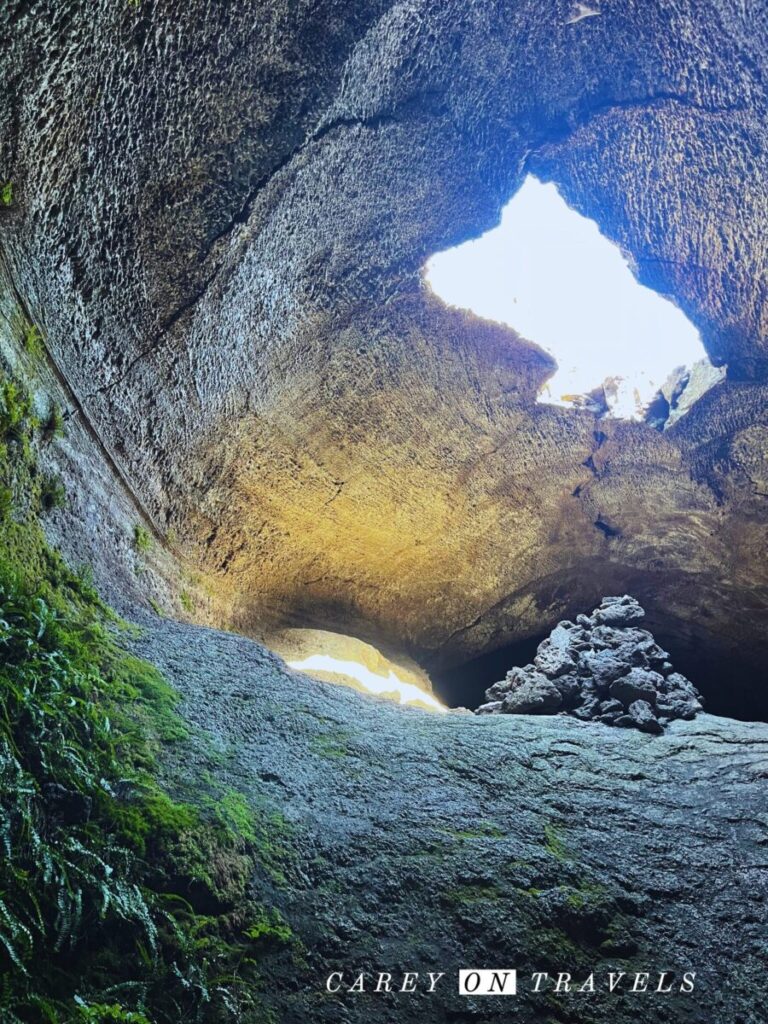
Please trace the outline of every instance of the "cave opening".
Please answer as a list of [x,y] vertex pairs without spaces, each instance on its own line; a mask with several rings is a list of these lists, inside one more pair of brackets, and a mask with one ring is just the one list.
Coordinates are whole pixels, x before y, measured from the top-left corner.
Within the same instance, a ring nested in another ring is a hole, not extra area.
[[666,395],[667,409],[680,396],[673,393],[686,385],[695,365],[709,387],[723,375],[709,363],[697,329],[675,304],[637,281],[619,247],[602,234],[597,224],[569,207],[555,187],[529,176],[503,210],[500,225],[478,238],[437,254],[426,263],[426,278],[434,293],[451,306],[465,308],[486,319],[504,323],[549,352],[557,360],[557,370],[542,389],[538,400],[550,404],[589,409],[597,414],[632,420],[645,420],[650,410],[656,422],[660,397]]

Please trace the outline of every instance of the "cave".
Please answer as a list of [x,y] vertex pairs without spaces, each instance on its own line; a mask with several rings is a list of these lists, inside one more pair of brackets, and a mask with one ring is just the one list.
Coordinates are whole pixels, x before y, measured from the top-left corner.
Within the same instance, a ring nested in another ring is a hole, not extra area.
[[[768,220],[768,26],[764,4],[543,1],[213,3],[208,0],[8,0],[0,13],[5,101],[0,107],[0,1013],[4,1024],[325,1024],[471,1020],[607,1024],[760,1021],[765,1003],[767,683],[768,373],[764,226]],[[465,971],[516,972],[515,1002],[462,996],[458,982]]]

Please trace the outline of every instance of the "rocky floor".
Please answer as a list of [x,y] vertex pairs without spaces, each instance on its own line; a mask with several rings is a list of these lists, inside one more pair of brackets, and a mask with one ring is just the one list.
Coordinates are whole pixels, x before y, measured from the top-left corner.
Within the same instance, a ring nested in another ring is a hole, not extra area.
[[[402,707],[287,671],[276,657],[246,638],[153,618],[147,619],[136,649],[160,667],[183,695],[183,713],[200,730],[191,745],[169,757],[169,777],[203,780],[211,772],[243,793],[263,821],[264,872],[253,881],[265,902],[279,907],[297,937],[291,945],[264,954],[264,992],[281,1024],[294,1021],[375,1022],[498,1020],[557,1022],[658,1021],[756,1024],[765,1020],[768,876],[768,727],[701,715],[694,721],[673,721],[662,737],[559,717],[440,715]],[[381,969],[399,978],[403,971],[446,972],[433,994],[325,993],[329,972],[342,971],[349,986],[361,970],[371,977]],[[461,967],[518,968],[520,989],[516,999],[458,997],[455,972]],[[650,971],[652,988],[660,971],[697,973],[693,994],[605,993],[607,971]],[[527,979],[532,971],[569,972],[582,981],[594,970],[596,993],[529,992]]]

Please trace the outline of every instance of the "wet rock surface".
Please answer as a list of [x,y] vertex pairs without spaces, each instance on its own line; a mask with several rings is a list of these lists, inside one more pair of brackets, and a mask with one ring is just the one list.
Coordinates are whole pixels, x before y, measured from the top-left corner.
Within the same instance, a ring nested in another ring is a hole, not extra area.
[[574,622],[562,621],[540,645],[532,664],[511,669],[503,680],[495,683],[486,691],[487,702],[477,709],[477,714],[571,714],[583,720],[595,720],[610,725],[636,728],[644,732],[659,734],[673,719],[692,719],[702,708],[702,698],[691,682],[673,669],[668,653],[656,643],[651,633],[637,627],[646,614],[634,597],[606,597],[590,616],[580,614]]
[[[700,715],[691,721],[674,720],[658,738],[632,729],[600,729],[569,716],[480,716],[421,712],[288,672],[278,658],[245,638],[148,617],[135,649],[157,663],[183,695],[182,711],[194,730],[190,745],[167,753],[167,776],[215,777],[240,792],[269,826],[271,867],[252,878],[255,892],[280,909],[301,946],[260,953],[264,990],[280,1023],[441,1024],[450,1020],[510,1021],[510,999],[466,1000],[456,994],[456,970],[469,966],[516,967],[521,973],[514,1020],[529,1024],[549,1020],[619,1024],[727,1024],[763,1021],[766,997],[764,924],[768,903],[766,775],[768,771],[768,727]],[[435,994],[326,994],[323,987],[330,971],[344,971],[347,979],[380,971],[447,971]],[[685,970],[697,972],[693,994],[607,994],[605,977],[608,971],[652,971],[674,971],[676,989]],[[534,995],[521,980],[533,971],[568,971],[581,980],[596,971],[595,995]]]

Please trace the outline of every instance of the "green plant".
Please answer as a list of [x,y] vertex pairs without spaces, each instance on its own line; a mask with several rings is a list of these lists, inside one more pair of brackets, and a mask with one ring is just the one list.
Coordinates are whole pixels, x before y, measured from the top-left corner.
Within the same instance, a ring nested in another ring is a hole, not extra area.
[[6,207],[12,206],[13,200],[13,183],[9,180],[0,187],[0,204]]
[[[211,794],[180,772],[172,795],[159,782],[172,751],[185,743],[190,732],[177,714],[177,694],[154,667],[121,649],[129,630],[97,596],[89,566],[73,572],[47,543],[38,516],[50,483],[35,469],[35,420],[26,390],[0,372],[0,515],[4,494],[7,515],[0,530],[0,1013],[2,1024],[165,1024],[250,1020],[259,1014],[254,946],[265,954],[287,942],[284,922],[254,900],[249,887],[258,863],[277,886],[289,857],[287,824],[267,810],[256,811],[233,789]],[[259,934],[255,938],[233,930],[228,910],[234,906]],[[204,906],[223,907],[219,914],[202,913],[181,895],[197,891]]]
[[23,342],[24,348],[33,358],[37,359],[41,358],[44,353],[43,337],[39,328],[34,324],[28,323],[25,328]]
[[65,506],[66,501],[66,491],[60,477],[53,475],[46,475],[41,478],[39,490],[40,509],[48,511]]
[[549,823],[544,825],[545,848],[549,854],[556,859],[561,861],[567,859],[567,849],[556,827]]
[[44,440],[49,441],[64,435],[64,417],[59,407],[56,403],[52,403],[48,416],[43,422],[41,426],[41,430]]
[[83,999],[75,998],[79,1013],[78,1021],[84,1024],[152,1024],[144,1014],[125,1010],[118,1004],[93,1003],[88,1005]]
[[280,945],[290,943],[294,938],[292,930],[276,908],[265,908],[261,907],[253,922],[245,930],[244,934],[255,943],[266,945]]
[[185,590],[181,592],[179,600],[183,610],[190,614],[193,610],[194,606],[192,598],[188,591]]
[[151,550],[152,546],[152,538],[150,533],[142,524],[136,524],[134,528],[134,546],[138,552],[145,554]]
[[0,522],[9,518],[13,510],[13,489],[7,486],[0,486]]
[[37,422],[33,412],[31,399],[25,390],[14,381],[3,378],[0,382],[0,437],[4,446],[3,461],[7,463],[8,457],[7,445],[11,444],[19,449],[23,461],[28,462],[31,456],[31,441]]

